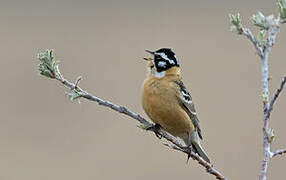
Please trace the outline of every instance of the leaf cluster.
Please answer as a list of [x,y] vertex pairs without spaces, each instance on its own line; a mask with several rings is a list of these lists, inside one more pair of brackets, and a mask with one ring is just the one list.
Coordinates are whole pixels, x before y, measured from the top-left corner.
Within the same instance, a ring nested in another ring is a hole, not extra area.
[[40,62],[40,65],[39,63],[38,68],[40,72],[40,74],[49,78],[55,78],[58,71],[58,63],[55,59],[53,55],[53,50],[47,50],[43,52],[38,54],[38,58]]

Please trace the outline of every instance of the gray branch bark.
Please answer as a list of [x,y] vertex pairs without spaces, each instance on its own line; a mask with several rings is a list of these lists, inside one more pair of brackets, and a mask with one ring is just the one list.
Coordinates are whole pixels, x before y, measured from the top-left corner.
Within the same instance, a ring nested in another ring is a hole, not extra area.
[[[104,100],[93,95],[84,90],[79,87],[78,86],[79,80],[82,78],[78,78],[76,82],[74,83],[70,82],[64,78],[61,74],[59,70],[57,70],[57,71],[54,78],[59,81],[65,86],[69,88],[73,91],[75,90],[77,94],[79,94],[78,98],[80,97],[93,101],[97,102],[98,104],[109,108],[126,115],[136,120],[140,123],[146,127],[149,127],[154,125],[142,117],[140,115],[133,112],[126,108],[127,107],[117,105],[111,102]],[[213,165],[207,162],[203,159],[196,153],[190,150],[190,148],[187,148],[182,144],[173,136],[167,132],[161,129],[159,132],[156,132],[161,136],[171,143],[172,144],[167,144],[167,146],[175,150],[176,150],[180,151],[189,155],[202,166],[205,168],[207,173],[214,175],[217,179],[222,180],[227,180],[227,178],[222,175],[219,171],[215,169]],[[151,132],[152,130],[155,134],[155,129],[150,129]]]
[[279,31],[281,23],[280,20],[280,15],[276,20],[267,30],[268,35],[265,46],[261,46],[257,41],[250,30],[246,28],[242,28],[241,34],[247,37],[252,43],[255,48],[257,53],[261,60],[261,80],[262,84],[261,89],[262,89],[263,109],[263,129],[262,127],[263,135],[263,152],[264,156],[261,165],[261,169],[260,173],[259,180],[266,180],[267,170],[270,159],[278,155],[285,153],[284,149],[271,152],[271,143],[274,136],[271,132],[269,123],[270,119],[270,115],[273,109],[274,104],[282,90],[286,82],[286,75],[282,80],[280,86],[276,91],[274,95],[272,100],[270,102],[269,81],[269,71],[268,64],[269,54],[275,42],[276,37]]
[[265,118],[269,119],[270,117],[270,115],[273,109],[273,107],[276,101],[283,89],[286,82],[286,76],[284,76],[281,81],[280,86],[276,91],[274,94],[274,95],[271,101],[270,102],[269,108],[268,110],[266,109],[263,110],[268,112],[267,113],[267,114]]
[[261,58],[263,57],[263,49],[259,46],[257,41],[250,30],[247,28],[242,28],[242,35],[246,36],[251,42],[255,48],[256,50],[257,55]]
[[272,158],[278,155],[282,155],[286,153],[286,149],[281,149],[274,151],[272,157]]

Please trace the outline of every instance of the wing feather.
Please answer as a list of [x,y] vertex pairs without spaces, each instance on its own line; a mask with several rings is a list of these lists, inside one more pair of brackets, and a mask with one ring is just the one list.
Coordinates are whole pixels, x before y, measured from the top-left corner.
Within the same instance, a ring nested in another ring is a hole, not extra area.
[[186,111],[193,123],[197,131],[200,138],[202,139],[201,130],[199,124],[199,122],[195,108],[192,98],[190,94],[187,90],[185,86],[181,80],[180,81],[176,81],[176,85],[177,84],[180,91],[180,97],[178,97],[178,100],[181,107]]

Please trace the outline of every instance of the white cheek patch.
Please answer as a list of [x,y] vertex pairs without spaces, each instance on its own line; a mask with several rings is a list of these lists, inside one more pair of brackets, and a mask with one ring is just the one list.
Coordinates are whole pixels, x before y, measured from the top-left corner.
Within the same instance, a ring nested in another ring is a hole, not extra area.
[[166,67],[166,64],[168,64],[164,61],[159,61],[158,64],[158,66],[162,67]]
[[156,55],[160,55],[163,59],[168,60],[170,64],[175,64],[174,60],[168,58],[168,56],[164,53],[156,53]]

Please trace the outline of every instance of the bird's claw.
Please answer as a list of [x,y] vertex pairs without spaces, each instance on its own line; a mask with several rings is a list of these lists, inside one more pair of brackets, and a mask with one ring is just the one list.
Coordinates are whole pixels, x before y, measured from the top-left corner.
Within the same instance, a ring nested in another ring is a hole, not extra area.
[[147,131],[153,131],[155,134],[157,138],[161,139],[162,137],[162,133],[161,135],[160,130],[161,126],[158,124],[154,124],[156,125],[153,125],[149,127],[146,128]]
[[191,152],[193,152],[193,148],[192,145],[189,145],[185,147],[187,154],[187,160],[186,162],[187,164],[191,156]]

